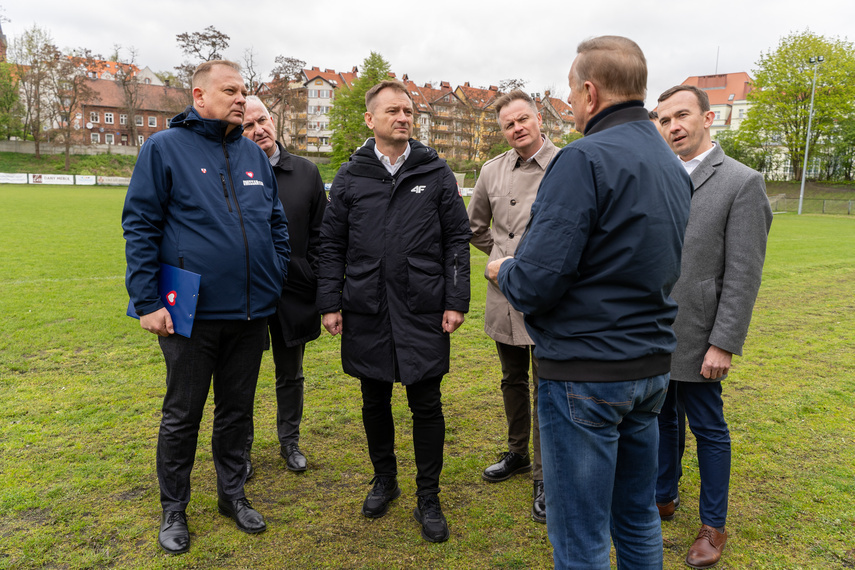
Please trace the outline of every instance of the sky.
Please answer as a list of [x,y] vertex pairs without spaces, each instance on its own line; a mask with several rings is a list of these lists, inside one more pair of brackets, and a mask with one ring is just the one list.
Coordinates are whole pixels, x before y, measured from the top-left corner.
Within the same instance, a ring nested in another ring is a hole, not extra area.
[[224,2],[213,0],[206,3],[181,0],[148,0],[144,2],[90,0],[0,0],[3,31],[9,42],[35,24],[49,32],[59,48],[87,48],[108,57],[117,45],[136,48],[140,67],[148,66],[155,71],[170,71],[185,60],[174,38],[179,33],[201,31],[211,24],[232,38],[225,58],[241,61],[247,48],[255,51],[258,67],[266,78],[277,54],[301,59],[311,66],[349,72],[375,50],[385,58],[399,77],[406,73],[416,83],[447,81],[454,87],[468,81],[472,87],[486,87],[510,78],[526,80],[526,92],[568,96],[567,76],[578,42],[597,35],[624,35],[637,42],[646,55],[649,71],[647,108],[653,108],[660,93],[690,76],[746,71],[751,75],[761,54],[773,51],[784,36],[809,30],[824,37],[855,40],[855,3],[851,0],[752,0],[736,3],[610,1],[593,3],[545,0],[536,3],[435,0],[424,2],[358,2],[350,0]]

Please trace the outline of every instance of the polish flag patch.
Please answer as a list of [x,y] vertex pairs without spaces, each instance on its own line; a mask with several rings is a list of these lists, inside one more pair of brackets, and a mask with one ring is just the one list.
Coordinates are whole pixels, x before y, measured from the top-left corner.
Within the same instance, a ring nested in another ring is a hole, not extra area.
[[252,178],[254,177],[254,173],[251,171],[246,171],[246,175],[250,178]]
[[166,297],[167,303],[171,306],[175,306],[177,295],[176,291],[175,292],[174,290],[167,293]]

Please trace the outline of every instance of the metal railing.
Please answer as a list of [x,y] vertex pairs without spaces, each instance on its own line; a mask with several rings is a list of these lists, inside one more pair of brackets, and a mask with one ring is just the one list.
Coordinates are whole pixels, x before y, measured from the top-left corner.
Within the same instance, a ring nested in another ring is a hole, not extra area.
[[[845,215],[851,215],[855,214],[855,200],[829,199],[816,199],[806,198],[803,200],[802,213]],[[771,207],[774,212],[798,212],[799,208],[799,198],[789,198],[783,195],[769,197]]]

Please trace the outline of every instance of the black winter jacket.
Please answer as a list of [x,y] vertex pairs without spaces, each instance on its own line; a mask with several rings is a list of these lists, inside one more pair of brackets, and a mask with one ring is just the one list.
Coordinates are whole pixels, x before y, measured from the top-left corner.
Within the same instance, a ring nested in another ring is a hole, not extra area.
[[318,254],[320,243],[320,230],[327,201],[325,190],[317,167],[307,159],[289,154],[281,144],[277,142],[280,152],[280,156],[274,170],[279,190],[279,197],[288,221],[289,241],[291,248],[288,277],[277,305],[276,317],[286,346],[296,346],[318,338],[320,334],[320,316],[316,308]]
[[469,270],[469,242],[471,235],[467,213],[452,172],[434,150],[410,139],[411,154],[395,176],[391,176],[375,156],[373,137],[352,155],[350,161],[342,165],[333,183],[322,228],[317,307],[322,314],[342,310],[343,320],[341,355],[344,371],[352,376],[392,382],[398,380],[407,385],[426,379],[442,376],[449,371],[450,336],[441,329],[444,310],[468,311],[470,295]]

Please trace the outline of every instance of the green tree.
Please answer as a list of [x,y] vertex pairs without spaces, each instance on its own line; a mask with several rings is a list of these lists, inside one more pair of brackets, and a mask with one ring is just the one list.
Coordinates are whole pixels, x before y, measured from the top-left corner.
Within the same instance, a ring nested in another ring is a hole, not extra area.
[[23,110],[19,104],[19,97],[18,82],[12,70],[13,66],[4,62],[0,62],[0,138],[10,139],[12,135],[18,132],[20,128],[20,112]]
[[331,143],[333,147],[331,158],[333,164],[339,164],[347,161],[352,153],[372,134],[364,122],[365,105],[364,100],[365,94],[372,86],[379,82],[389,78],[390,64],[378,53],[372,51],[362,64],[362,73],[349,89],[346,85],[340,86],[335,95],[335,101],[330,114],[330,123],[334,132],[331,138]]
[[855,110],[855,51],[852,43],[838,38],[828,38],[806,31],[785,36],[773,51],[761,55],[756,65],[753,88],[747,99],[752,103],[749,115],[740,127],[764,144],[778,143],[787,148],[790,165],[796,179],[801,177],[804,158],[814,67],[809,61],[811,57],[823,56],[824,60],[816,69],[816,86],[810,145],[811,154],[816,149],[818,141],[829,134],[836,118],[852,116]]
[[48,96],[48,85],[50,68],[57,51],[50,33],[34,24],[32,28],[25,30],[23,34],[14,40],[10,52],[16,68],[15,74],[18,78],[24,111],[23,118],[23,130],[26,135],[31,135],[35,144],[35,157],[40,158],[40,147],[44,133],[50,127],[51,109],[51,102]]
[[563,147],[571,143],[576,140],[583,138],[583,134],[576,131],[572,131],[562,136],[561,140]]

